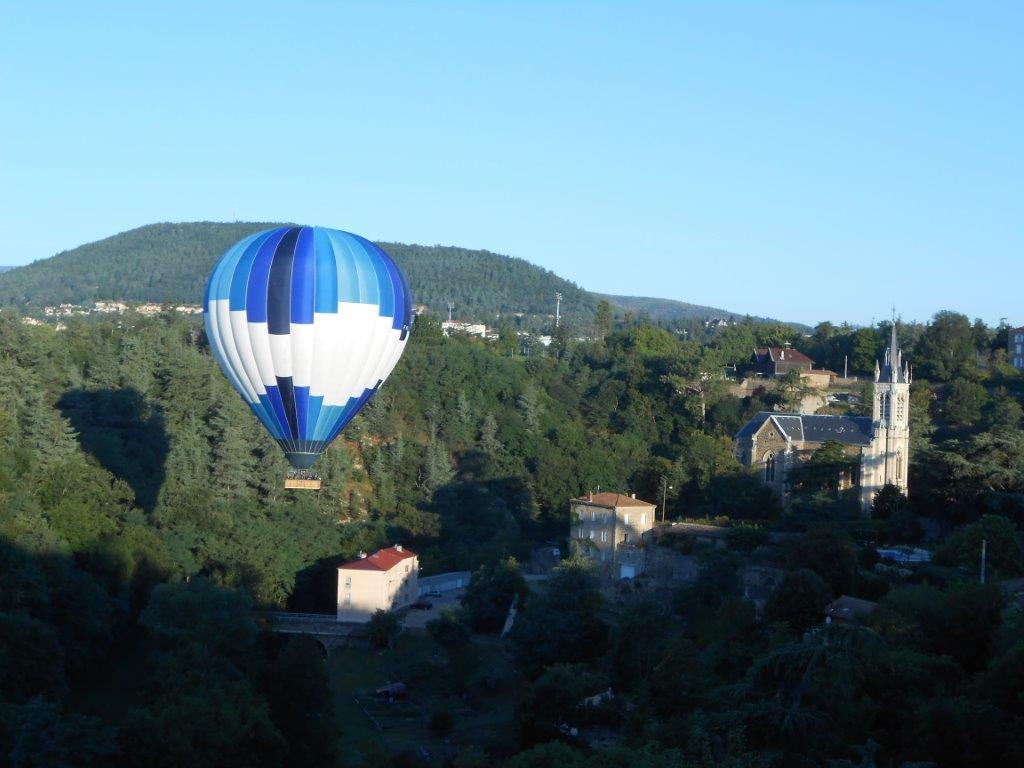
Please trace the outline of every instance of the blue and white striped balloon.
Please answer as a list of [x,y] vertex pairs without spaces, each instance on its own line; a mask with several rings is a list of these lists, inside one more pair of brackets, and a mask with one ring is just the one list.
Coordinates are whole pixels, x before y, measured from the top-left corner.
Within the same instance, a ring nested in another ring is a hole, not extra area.
[[390,257],[374,243],[351,233],[316,227],[281,227],[253,234],[230,248],[215,265],[207,286],[203,305],[206,330],[213,353],[228,379],[283,449],[289,462],[296,468],[309,468],[389,375],[404,350],[412,320],[412,298],[406,279]]

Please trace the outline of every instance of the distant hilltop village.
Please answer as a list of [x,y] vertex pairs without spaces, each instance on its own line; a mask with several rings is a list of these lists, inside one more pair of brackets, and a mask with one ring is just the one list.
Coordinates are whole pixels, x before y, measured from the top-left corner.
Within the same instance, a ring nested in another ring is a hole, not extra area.
[[[131,312],[145,316],[154,316],[164,312],[171,312],[184,315],[202,314],[203,309],[200,305],[147,303],[128,303],[117,301],[95,301],[91,307],[67,303],[42,307],[43,316],[56,321],[56,330],[61,330],[65,327],[61,320],[69,317],[82,316],[120,314]],[[41,325],[48,324],[38,318],[28,316],[21,318],[24,325]]]

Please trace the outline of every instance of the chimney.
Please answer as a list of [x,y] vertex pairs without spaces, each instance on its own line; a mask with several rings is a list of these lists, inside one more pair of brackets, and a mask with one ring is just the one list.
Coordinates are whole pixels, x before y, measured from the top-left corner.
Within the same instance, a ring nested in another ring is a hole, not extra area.
[[367,553],[364,551],[359,551],[358,555],[359,559],[364,559],[367,557]]
[[403,550],[403,548],[401,544],[395,544],[394,547],[396,551],[401,553]]

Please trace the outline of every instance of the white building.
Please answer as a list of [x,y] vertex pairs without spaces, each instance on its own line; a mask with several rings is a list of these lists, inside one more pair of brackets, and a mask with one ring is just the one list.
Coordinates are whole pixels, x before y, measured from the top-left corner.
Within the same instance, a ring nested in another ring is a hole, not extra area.
[[482,338],[487,338],[490,334],[489,330],[484,324],[456,321],[441,321],[443,335],[447,336],[454,332]]
[[413,552],[398,545],[376,551],[368,556],[364,554],[357,559],[338,567],[337,606],[337,617],[339,621],[367,622],[377,610],[391,611],[408,605],[418,599],[418,556]]

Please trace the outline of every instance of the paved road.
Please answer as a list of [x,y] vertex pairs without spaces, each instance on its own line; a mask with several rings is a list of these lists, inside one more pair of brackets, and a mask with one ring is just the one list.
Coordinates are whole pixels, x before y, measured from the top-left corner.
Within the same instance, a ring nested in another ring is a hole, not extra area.
[[433,605],[430,610],[420,610],[409,608],[402,621],[408,629],[423,629],[429,621],[439,616],[442,608],[457,605],[461,597],[465,593],[465,589],[458,589],[449,592],[443,593],[441,597],[422,597]]

